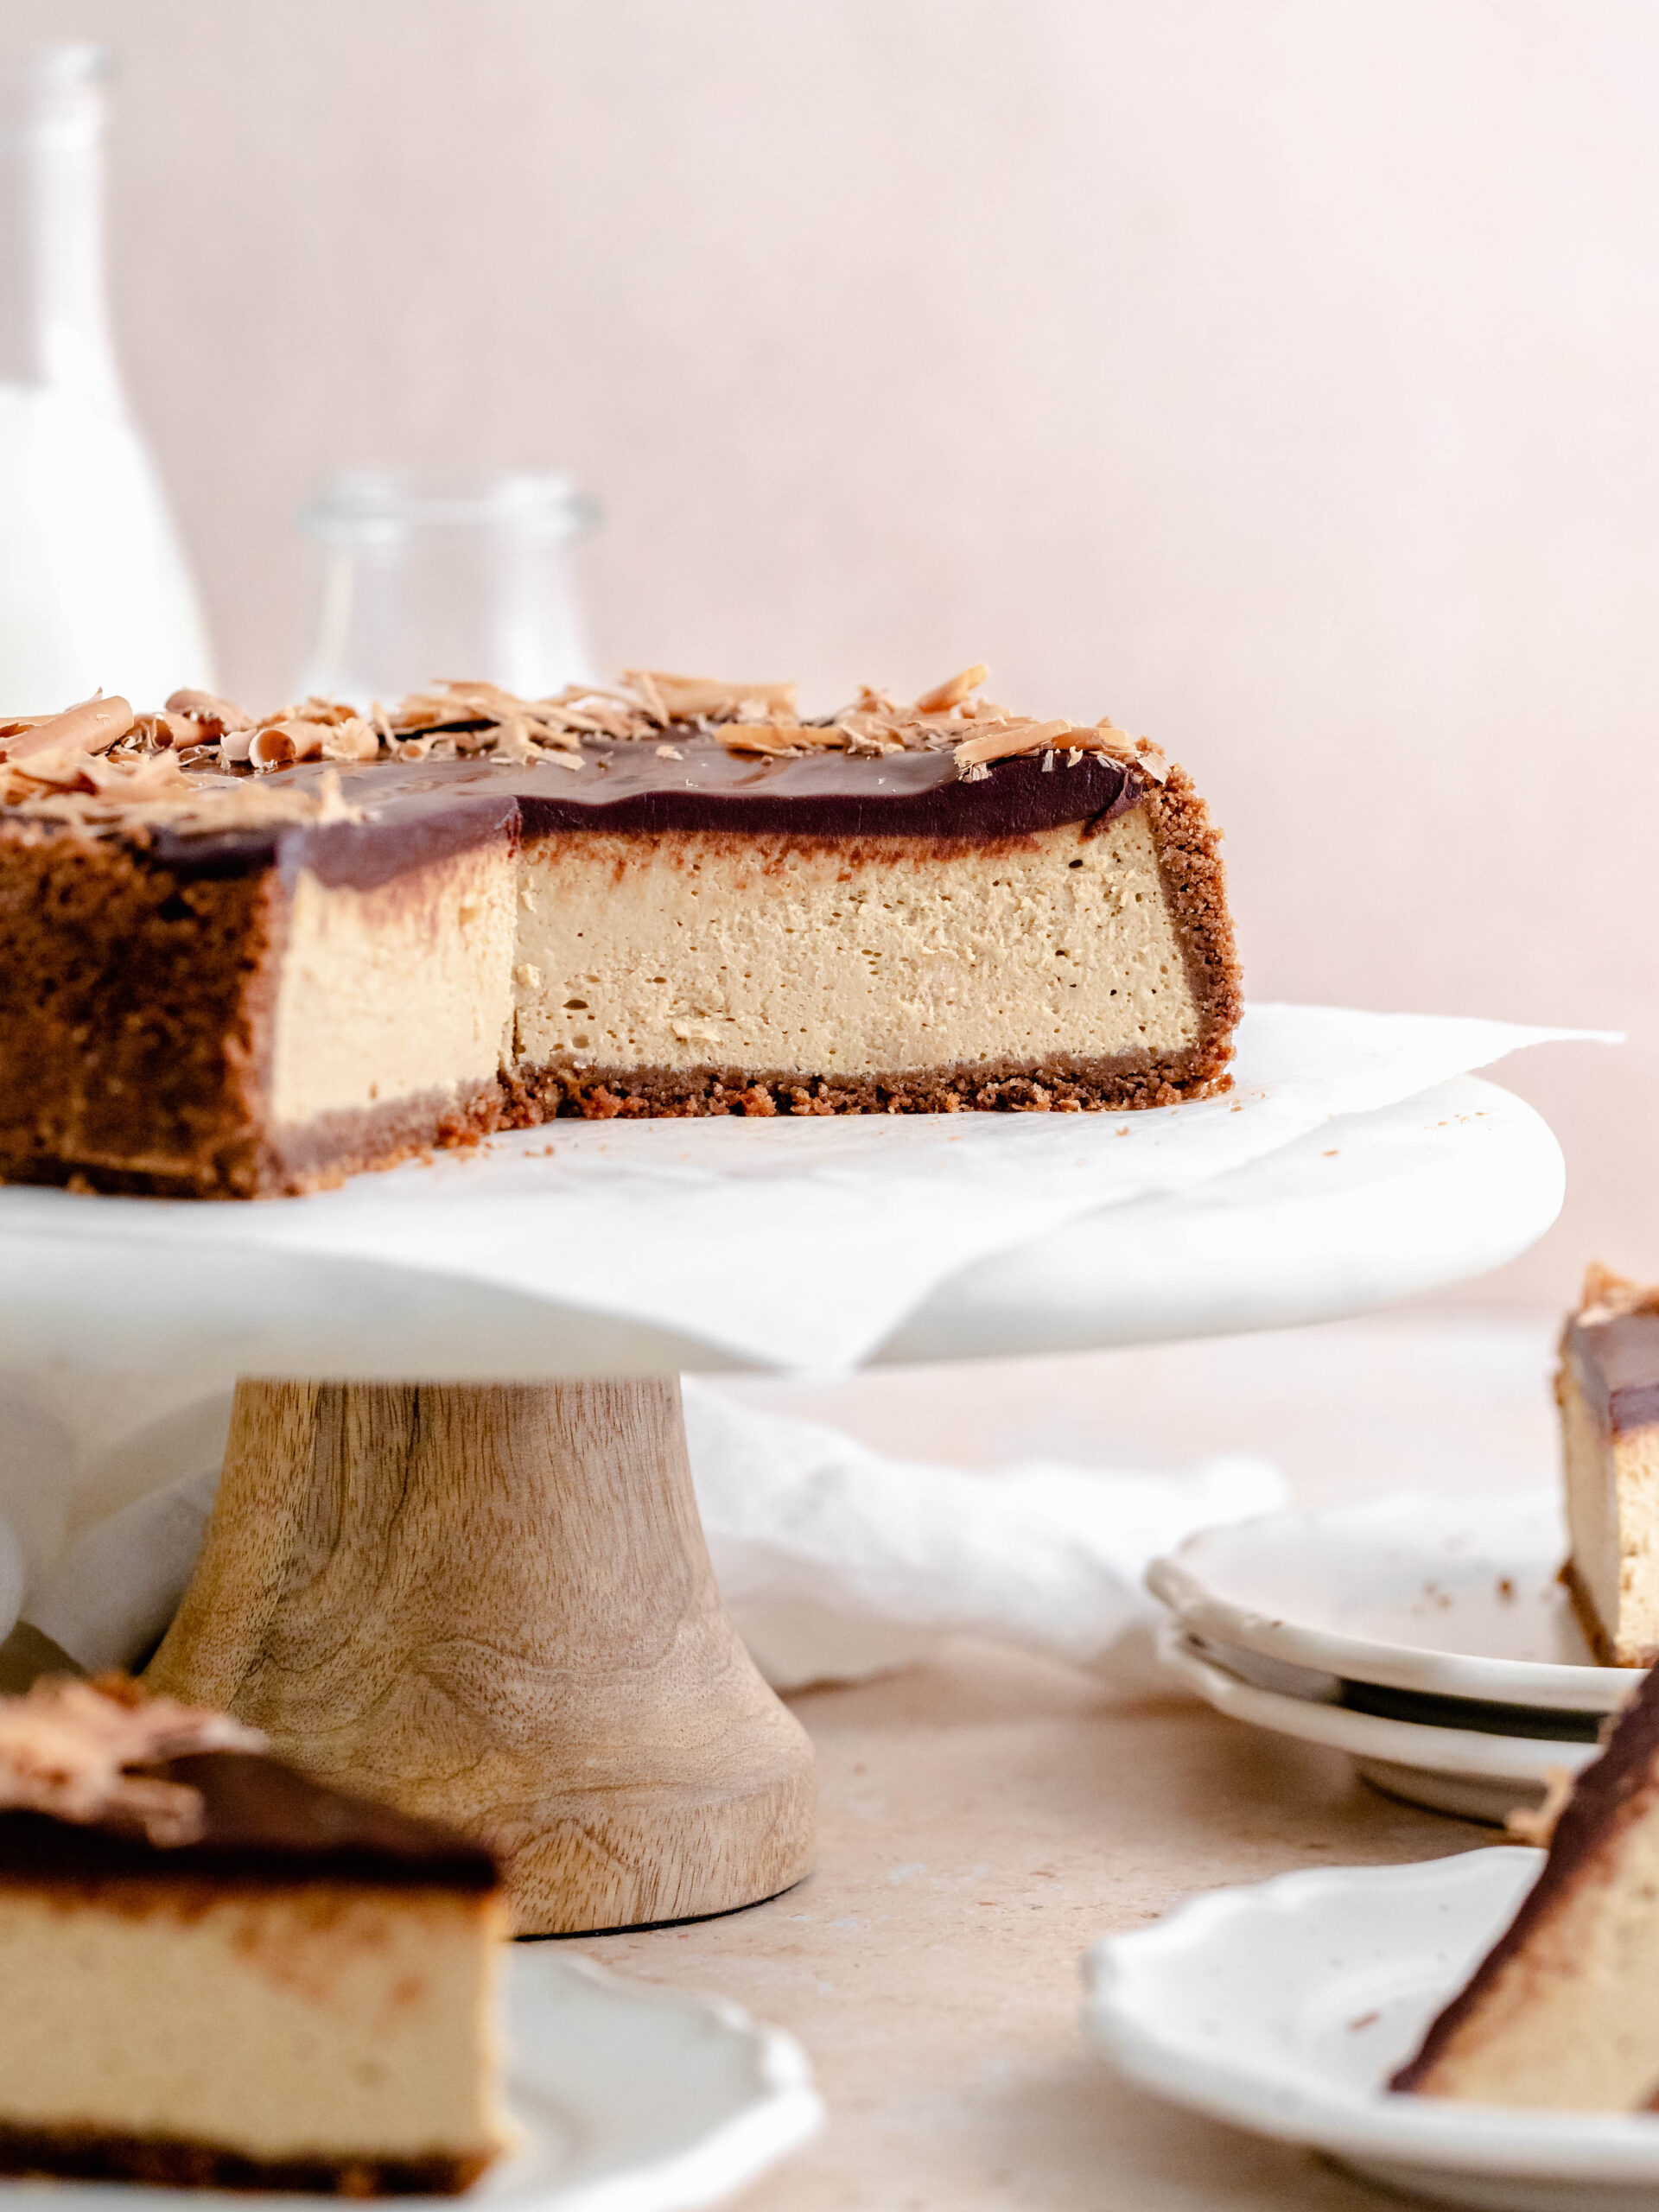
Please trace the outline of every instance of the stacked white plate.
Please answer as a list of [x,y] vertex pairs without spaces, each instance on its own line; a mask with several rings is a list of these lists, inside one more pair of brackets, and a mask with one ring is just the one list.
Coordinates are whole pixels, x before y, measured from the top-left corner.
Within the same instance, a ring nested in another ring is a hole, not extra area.
[[1357,1506],[1286,1512],[1200,1534],[1148,1569],[1148,1586],[1170,1610],[1160,1647],[1166,1663],[1217,1710],[1275,1732],[1351,1753],[1365,1779],[1390,1794],[1442,1811],[1492,1822],[1539,1802],[1552,1769],[1576,1771],[1597,1755],[1599,1730],[1641,1677],[1595,1664],[1557,1574],[1567,1549],[1558,1496],[1548,1492],[1453,1497],[1405,1491]]

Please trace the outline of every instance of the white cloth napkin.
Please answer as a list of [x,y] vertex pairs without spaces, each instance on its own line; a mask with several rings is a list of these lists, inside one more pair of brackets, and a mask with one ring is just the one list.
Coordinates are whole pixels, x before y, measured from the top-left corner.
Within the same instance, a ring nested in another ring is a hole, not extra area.
[[534,1368],[489,1366],[515,1322],[514,1344],[560,1346],[575,1363],[551,1372],[628,1372],[727,1363],[825,1370],[861,1363],[939,1286],[963,1268],[1103,1209],[1192,1188],[1269,1154],[1336,1116],[1374,1112],[1534,1044],[1590,1034],[1484,1020],[1266,1004],[1249,1007],[1240,1031],[1233,1091],[1216,1098],[1121,1116],[1055,1114],[566,1123],[495,1140],[480,1152],[354,1179],[341,1189],[266,1205],[205,1205],[0,1188],[0,1370],[27,1380],[53,1358],[74,1364],[94,1343],[103,1369],[140,1373],[162,1353],[192,1393],[242,1373],[432,1373],[440,1346],[453,1375],[534,1376]]
[[[1122,1474],[1033,1462],[994,1476],[883,1458],[830,1427],[752,1410],[712,1386],[686,1379],[686,1426],[697,1493],[717,1577],[735,1622],[768,1679],[781,1688],[865,1675],[913,1659],[953,1632],[1002,1640],[1093,1667],[1124,1692],[1159,1686],[1150,1645],[1154,1606],[1140,1586],[1146,1561],[1198,1527],[1275,1509],[1287,1500],[1283,1478],[1256,1459],[1217,1459],[1181,1475]],[[0,1527],[0,1633],[21,1615],[88,1670],[134,1664],[149,1651],[170,1621],[199,1550],[219,1474],[212,1465],[124,1507],[85,1530],[25,1593],[21,1547]]]
[[753,1411],[711,1385],[684,1380],[686,1426],[697,1493],[717,1576],[730,1612],[762,1671],[779,1688],[863,1675],[917,1657],[952,1633],[1000,1640],[1090,1666],[1125,1692],[1169,1687],[1153,1655],[1152,1631],[1159,1610],[1141,1588],[1147,1561],[1198,1529],[1275,1510],[1289,1497],[1283,1475],[1264,1460],[1242,1456],[1213,1459],[1179,1474],[1124,1473],[1032,1460],[988,1475],[882,1457],[830,1427]]

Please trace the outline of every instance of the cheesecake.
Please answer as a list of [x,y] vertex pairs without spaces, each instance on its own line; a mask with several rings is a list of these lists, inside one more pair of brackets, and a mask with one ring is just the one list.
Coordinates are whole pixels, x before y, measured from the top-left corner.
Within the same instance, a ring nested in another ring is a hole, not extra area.
[[262,723],[207,695],[182,692],[151,715],[100,697],[51,718],[0,725],[0,1177],[182,1197],[251,1197],[302,1190],[438,1145],[564,1116],[1134,1110],[1224,1088],[1242,995],[1216,830],[1185,772],[1116,726],[1021,716],[984,699],[979,666],[905,705],[867,689],[838,714],[803,720],[791,684],[731,684],[639,671],[618,687],[525,702],[486,684],[449,683],[368,715],[315,699]]
[[1587,1272],[1579,1310],[1568,1318],[1561,1339],[1555,1389],[1560,1421],[1569,1556],[1562,1574],[1587,1637],[1600,1664],[1647,1668],[1659,1655],[1659,1287],[1646,1287],[1593,1264]]
[[1464,1987],[1436,2018],[1414,2057],[1392,2078],[1394,2089],[1459,2101],[1571,2111],[1634,2112],[1659,2107],[1659,1673],[1649,1673],[1619,1717],[1601,1757],[1580,1774],[1555,1819],[1544,1865],[1515,1917]]
[[130,1682],[55,1678],[0,1707],[0,2173],[364,2196],[460,2191],[486,2169],[503,2145],[494,2101],[493,1993],[505,1914],[491,1855],[444,1829],[321,1786],[261,1752],[258,1736],[223,1716],[148,1697]]

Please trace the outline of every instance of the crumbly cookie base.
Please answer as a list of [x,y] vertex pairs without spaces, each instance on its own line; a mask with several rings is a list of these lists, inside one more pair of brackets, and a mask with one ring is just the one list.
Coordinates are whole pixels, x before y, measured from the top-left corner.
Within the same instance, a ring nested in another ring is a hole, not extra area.
[[893,1075],[843,1076],[721,1067],[687,1070],[557,1067],[505,1072],[466,1101],[416,1097],[361,1114],[330,1116],[298,1132],[247,1148],[238,1159],[235,1178],[216,1182],[200,1171],[181,1174],[42,1156],[0,1158],[0,1179],[108,1194],[183,1198],[255,1198],[299,1194],[338,1185],[354,1173],[386,1169],[434,1152],[475,1146],[490,1134],[571,1118],[590,1119],[1014,1112],[1126,1112],[1206,1096],[1228,1089],[1230,1046],[1223,1038],[1167,1060],[968,1064]]
[[264,1137],[251,1130],[226,1161],[213,1154],[190,1170],[177,1173],[87,1158],[67,1160],[42,1153],[11,1154],[0,1144],[0,1182],[54,1185],[87,1193],[181,1198],[250,1198],[299,1194],[338,1185],[354,1173],[382,1169],[440,1150],[476,1145],[486,1134],[509,1125],[498,1077],[461,1099],[434,1092],[365,1111],[323,1116],[298,1130]]
[[116,842],[13,827],[0,837],[0,1179],[172,1197],[253,1197],[269,1185],[259,1125],[259,1096],[282,933],[280,905],[270,874],[181,879]]
[[530,1127],[560,1117],[614,1118],[924,1114],[960,1112],[1117,1112],[1173,1104],[1226,1089],[1228,1051],[1219,1046],[1160,1062],[1052,1060],[1034,1064],[960,1064],[898,1075],[850,1076],[723,1069],[551,1069],[504,1077],[505,1127]]
[[249,2157],[226,2146],[177,2138],[105,2133],[92,2129],[29,2128],[0,2123],[0,2174],[135,2183],[174,2188],[294,2192],[353,2197],[461,2194],[493,2163],[492,2152],[434,2153],[417,2157],[315,2155],[275,2160]]

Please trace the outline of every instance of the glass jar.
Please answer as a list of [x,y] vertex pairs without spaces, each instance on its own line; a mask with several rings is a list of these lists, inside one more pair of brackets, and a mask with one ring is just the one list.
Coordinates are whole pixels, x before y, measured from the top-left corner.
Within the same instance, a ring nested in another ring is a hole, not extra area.
[[48,713],[101,690],[154,707],[181,684],[212,689],[213,672],[197,594],[160,480],[126,404],[111,334],[105,277],[103,143],[110,64],[100,48],[70,44],[0,59],[0,713]]
[[392,472],[357,471],[339,474],[301,514],[301,525],[321,550],[321,572],[315,639],[300,688],[365,707],[376,700],[387,703],[436,679],[487,680],[528,697],[546,696],[570,683],[593,680],[571,561],[574,542],[592,524],[594,511],[558,471],[517,472],[447,482]]

